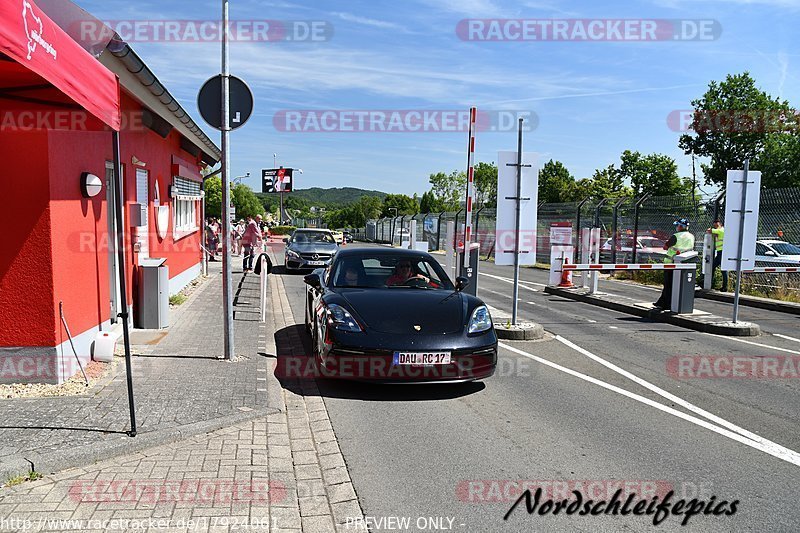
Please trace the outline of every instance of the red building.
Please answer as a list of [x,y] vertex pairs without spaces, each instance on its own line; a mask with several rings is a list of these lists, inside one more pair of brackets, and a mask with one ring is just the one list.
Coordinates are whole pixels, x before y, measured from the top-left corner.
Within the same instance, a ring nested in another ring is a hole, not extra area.
[[[112,329],[121,308],[117,246],[123,246],[128,308],[137,319],[138,271],[147,258],[165,258],[169,273],[169,293],[173,295],[201,273],[201,169],[216,163],[221,153],[128,45],[112,39],[97,58],[75,42],[31,0],[3,0],[0,4],[0,156],[3,176],[0,208],[0,382],[61,382],[78,371],[72,346],[84,363],[90,359],[97,332]],[[124,205],[119,243],[115,237],[113,130],[119,131],[119,153]],[[98,177],[99,192],[92,197],[92,176]]]

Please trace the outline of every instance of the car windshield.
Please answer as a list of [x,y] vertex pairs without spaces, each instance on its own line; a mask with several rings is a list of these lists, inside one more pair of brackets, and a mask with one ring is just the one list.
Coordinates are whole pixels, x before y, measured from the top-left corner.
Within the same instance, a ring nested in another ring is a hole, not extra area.
[[296,243],[334,243],[335,241],[332,235],[328,232],[296,232],[292,238],[292,241]]
[[339,288],[350,287],[382,289],[409,289],[414,288],[434,290],[454,290],[454,286],[440,265],[429,256],[416,256],[380,253],[366,253],[362,255],[343,258],[334,265],[332,273],[333,286]]
[[781,255],[800,255],[800,247],[789,243],[775,243],[770,246]]

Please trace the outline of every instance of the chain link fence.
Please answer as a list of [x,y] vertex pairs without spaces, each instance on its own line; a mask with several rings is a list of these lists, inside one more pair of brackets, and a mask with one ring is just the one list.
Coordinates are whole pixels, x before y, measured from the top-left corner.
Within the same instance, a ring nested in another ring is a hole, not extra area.
[[[573,228],[573,245],[580,250],[580,229],[598,227],[601,231],[601,261],[606,263],[661,262],[664,257],[663,245],[674,232],[674,220],[687,217],[696,240],[695,249],[701,255],[705,232],[717,217],[724,223],[725,205],[724,194],[653,197],[590,199],[579,202],[543,204],[538,205],[537,240],[537,263],[549,265],[549,233],[551,224],[569,222]],[[781,242],[800,247],[800,188],[762,189],[756,258],[758,266],[800,266],[800,257],[790,254],[770,256],[767,251],[779,252],[774,245]],[[444,250],[447,222],[455,221],[454,246],[463,240],[464,211],[456,211],[372,220],[357,234],[367,241],[399,245],[401,239],[408,240],[410,223],[416,224],[418,240],[427,241],[429,250]],[[789,274],[746,274],[743,281],[743,290],[756,294],[800,301],[800,276]],[[483,208],[473,212],[474,240],[480,244],[480,256],[490,259],[494,257],[496,209]]]

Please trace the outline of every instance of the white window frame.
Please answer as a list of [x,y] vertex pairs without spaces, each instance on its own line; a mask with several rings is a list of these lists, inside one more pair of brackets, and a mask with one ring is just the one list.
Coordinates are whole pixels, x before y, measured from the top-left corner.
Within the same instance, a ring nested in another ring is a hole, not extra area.
[[199,207],[199,199],[194,197],[184,196],[179,196],[172,199],[173,223],[173,239],[178,240],[192,234],[197,232],[199,228],[197,221]]

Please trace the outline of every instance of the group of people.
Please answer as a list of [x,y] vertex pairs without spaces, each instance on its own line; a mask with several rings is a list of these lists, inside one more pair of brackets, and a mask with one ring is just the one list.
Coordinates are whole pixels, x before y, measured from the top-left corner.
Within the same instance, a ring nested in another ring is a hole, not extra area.
[[[232,225],[230,239],[231,253],[236,256],[243,256],[243,273],[252,271],[254,258],[257,250],[263,250],[264,242],[269,235],[269,231],[260,214],[254,218],[248,216],[245,220],[241,220]],[[209,261],[217,261],[216,256],[221,242],[222,224],[218,218],[209,218],[206,223],[205,232],[206,249]]]

